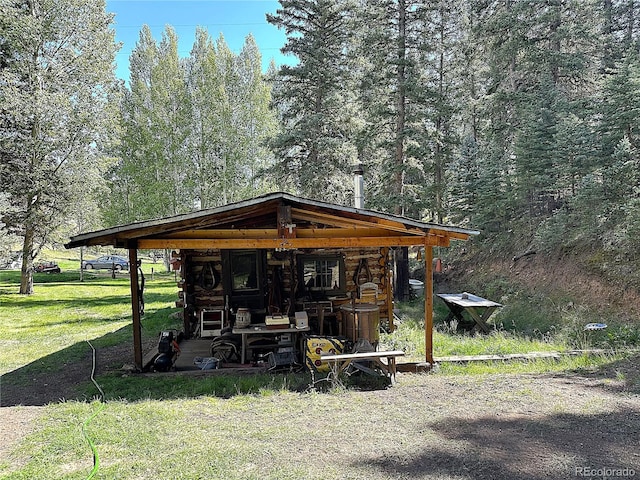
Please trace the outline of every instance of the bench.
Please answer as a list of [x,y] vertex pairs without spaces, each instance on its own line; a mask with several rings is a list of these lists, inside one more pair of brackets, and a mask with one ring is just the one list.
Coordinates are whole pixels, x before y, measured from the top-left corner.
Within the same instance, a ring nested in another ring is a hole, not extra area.
[[[396,358],[400,356],[404,356],[404,351],[396,350],[392,351],[386,351],[366,352],[346,354],[335,354],[321,355],[320,361],[332,363],[332,370],[338,375],[342,372],[355,360],[367,360],[372,361],[390,378],[392,383],[395,382],[396,370]],[[386,363],[382,362],[382,358],[386,358]]]

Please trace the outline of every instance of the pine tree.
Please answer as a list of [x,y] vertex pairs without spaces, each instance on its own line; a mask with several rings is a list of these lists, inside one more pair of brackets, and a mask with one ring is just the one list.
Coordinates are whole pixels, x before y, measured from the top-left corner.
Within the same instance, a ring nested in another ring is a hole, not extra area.
[[292,66],[282,66],[278,74],[280,84],[276,90],[274,101],[282,115],[283,129],[271,144],[278,161],[272,171],[280,184],[306,196],[342,202],[350,195],[348,179],[356,154],[352,139],[353,133],[350,129],[349,109],[344,87],[348,79],[345,57],[349,36],[347,3],[340,0],[281,0],[281,8],[273,15],[267,15],[268,22],[284,30],[289,37],[282,53],[296,55],[299,64]]
[[[565,168],[566,159],[559,156],[559,152],[576,150],[571,144],[571,137],[564,136],[562,145],[558,143],[561,119],[569,118],[573,111],[584,112],[584,105],[588,103],[595,70],[591,62],[596,49],[593,41],[594,11],[591,4],[572,2],[523,2],[507,1],[479,11],[476,33],[477,44],[482,46],[482,53],[488,60],[486,74],[486,94],[481,105],[486,122],[481,127],[481,143],[490,142],[482,146],[498,164],[490,170],[505,176],[504,181],[515,189],[487,211],[489,217],[499,217],[503,211],[511,212],[511,217],[520,219],[527,233],[533,233],[541,219],[551,215],[567,193],[565,175],[561,173]],[[490,218],[477,219],[486,222]]]

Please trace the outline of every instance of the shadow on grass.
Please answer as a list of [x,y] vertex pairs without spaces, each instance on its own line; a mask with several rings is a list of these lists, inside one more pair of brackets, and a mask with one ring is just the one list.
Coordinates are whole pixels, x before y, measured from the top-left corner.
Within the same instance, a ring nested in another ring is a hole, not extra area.
[[611,393],[630,394],[640,394],[640,371],[638,367],[640,364],[640,354],[636,353],[628,357],[615,360],[608,363],[597,369],[587,371],[581,370],[573,373],[597,381],[587,385],[588,388],[595,388],[604,390]]
[[[149,373],[141,374],[122,369],[124,365],[133,365],[133,351],[131,325],[90,341],[96,351],[96,362],[95,377],[105,395],[107,401],[122,400],[131,402],[150,399],[161,400],[207,396],[229,398],[238,395],[256,395],[280,391],[303,392],[311,390],[312,380],[306,370],[271,372],[256,369],[256,373],[239,372],[233,368],[205,372],[193,370],[164,373]],[[70,400],[87,401],[99,396],[99,392],[91,380],[93,364],[93,352],[88,342],[79,342],[3,375],[0,381],[0,408],[19,405],[38,406]],[[324,392],[337,388],[345,388],[363,390],[375,390],[387,388],[389,384],[386,378],[377,378],[361,375],[356,375],[342,379],[339,386],[331,382],[317,382],[315,391]],[[143,351],[156,350],[159,331],[176,326],[143,319]]]
[[458,478],[504,480],[518,479],[533,480],[552,478],[570,478],[595,475],[580,475],[587,469],[627,469],[626,475],[612,473],[597,475],[597,478],[630,477],[629,468],[638,470],[637,437],[640,427],[640,411],[631,408],[620,412],[601,414],[554,414],[542,416],[511,415],[475,418],[451,418],[420,426],[420,430],[435,433],[436,439],[429,437],[430,449],[408,459],[404,456],[382,455],[358,460],[356,465],[361,468],[375,469],[391,478],[423,478],[426,472],[430,478]]
[[[83,400],[94,396],[95,388],[91,391],[91,375],[93,364],[93,356],[91,346],[84,341],[73,344],[2,375],[0,382],[0,406],[29,405],[39,406],[64,400]],[[132,326],[128,325],[90,341],[96,350],[96,377],[120,370],[124,364],[133,362]],[[145,316],[142,321],[143,349],[151,349],[157,342],[159,332],[168,328],[175,328],[176,319],[172,319],[173,309],[158,309]],[[111,320],[98,317],[95,322],[103,323]]]

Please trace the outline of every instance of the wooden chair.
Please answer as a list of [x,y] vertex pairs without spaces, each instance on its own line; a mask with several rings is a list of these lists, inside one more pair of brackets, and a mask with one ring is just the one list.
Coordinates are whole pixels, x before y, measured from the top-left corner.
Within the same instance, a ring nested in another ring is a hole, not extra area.
[[324,333],[324,327],[325,321],[335,318],[335,314],[333,311],[332,302],[328,301],[317,301],[313,302],[305,302],[303,305],[303,309],[307,312],[310,319],[316,319],[318,323],[318,330],[321,337]]

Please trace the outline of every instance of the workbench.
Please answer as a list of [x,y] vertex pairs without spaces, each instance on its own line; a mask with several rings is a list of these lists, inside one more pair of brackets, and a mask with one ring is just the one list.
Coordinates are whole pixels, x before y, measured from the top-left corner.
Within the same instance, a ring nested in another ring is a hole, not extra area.
[[[246,355],[249,336],[277,336],[275,335],[290,333],[295,336],[300,333],[307,332],[309,331],[309,327],[299,328],[295,327],[277,328],[267,328],[265,324],[253,324],[245,328],[233,328],[232,333],[241,335],[241,363],[244,364],[246,360]],[[296,343],[295,338],[292,342],[295,346]],[[296,322],[292,318],[291,323]],[[279,345],[274,344],[274,348]]]
[[[500,304],[466,292],[459,294],[437,294],[444,302],[449,309],[449,313],[445,320],[446,323],[450,323],[454,319],[458,320],[458,330],[467,330],[471,332],[480,330],[486,333],[490,333],[490,328],[487,324],[487,321],[496,309],[503,306]],[[470,317],[466,319],[465,314]]]

